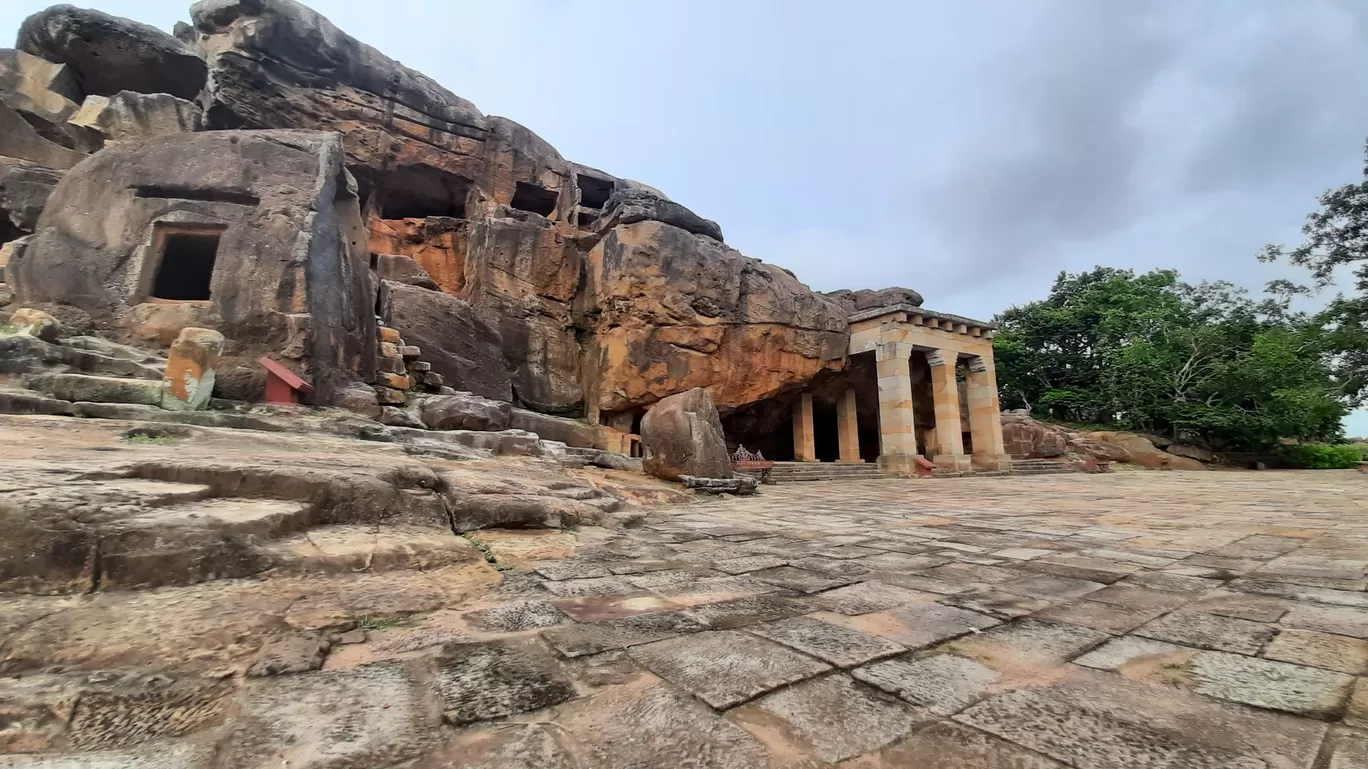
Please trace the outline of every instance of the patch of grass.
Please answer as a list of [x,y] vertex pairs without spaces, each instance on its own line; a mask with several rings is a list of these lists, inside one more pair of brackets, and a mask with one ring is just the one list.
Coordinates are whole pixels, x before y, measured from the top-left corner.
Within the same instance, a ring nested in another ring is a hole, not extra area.
[[367,616],[360,618],[357,622],[357,628],[364,631],[377,631],[409,626],[413,624],[412,619],[408,617],[397,616],[392,617]]
[[124,437],[124,440],[129,443],[144,445],[157,445],[169,443],[171,438],[167,436],[142,434],[132,434]]
[[488,544],[471,534],[460,535],[458,536],[472,543],[480,552],[488,564],[491,564],[498,572],[513,570],[515,567],[509,564],[500,562]]

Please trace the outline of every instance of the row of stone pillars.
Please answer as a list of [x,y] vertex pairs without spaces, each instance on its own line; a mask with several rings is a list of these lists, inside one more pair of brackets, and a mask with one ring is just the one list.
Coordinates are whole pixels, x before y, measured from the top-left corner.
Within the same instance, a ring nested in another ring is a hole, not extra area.
[[[936,445],[926,447],[937,465],[948,470],[1005,469],[1011,464],[1004,451],[995,373],[991,362],[980,355],[967,356],[967,400],[973,456],[966,454],[963,443],[960,396],[956,370],[960,354],[937,348],[926,353],[931,368]],[[913,473],[918,452],[910,359],[916,348],[909,342],[880,343],[876,349],[879,401],[880,441],[879,466],[896,473]],[[858,433],[855,390],[847,389],[836,406],[840,462],[861,462]],[[817,461],[812,396],[804,392],[794,407],[793,423],[795,460],[807,462]]]

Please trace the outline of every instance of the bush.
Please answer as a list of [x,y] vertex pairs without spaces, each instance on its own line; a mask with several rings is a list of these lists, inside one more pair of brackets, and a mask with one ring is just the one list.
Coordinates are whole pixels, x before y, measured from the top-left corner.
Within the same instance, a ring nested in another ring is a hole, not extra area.
[[1290,466],[1298,468],[1315,469],[1344,469],[1357,467],[1365,458],[1363,447],[1358,444],[1339,444],[1308,443],[1296,445],[1285,446],[1282,453]]

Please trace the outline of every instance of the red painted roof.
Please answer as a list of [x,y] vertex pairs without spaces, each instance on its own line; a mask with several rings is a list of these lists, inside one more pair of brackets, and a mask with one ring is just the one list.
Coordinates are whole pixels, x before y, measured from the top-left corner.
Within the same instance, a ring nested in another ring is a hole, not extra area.
[[314,393],[314,387],[280,363],[264,356],[257,361],[272,375],[280,379],[292,388],[306,395]]

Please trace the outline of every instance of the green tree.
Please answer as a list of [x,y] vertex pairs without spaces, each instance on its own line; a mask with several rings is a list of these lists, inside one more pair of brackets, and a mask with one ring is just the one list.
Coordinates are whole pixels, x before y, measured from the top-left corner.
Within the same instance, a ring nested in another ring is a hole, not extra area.
[[1175,271],[1163,270],[1137,275],[1133,271],[1099,267],[1076,275],[1060,273],[1047,299],[1007,310],[999,316],[995,351],[1004,407],[1026,407],[1056,420],[1107,424],[1203,441],[1221,449],[1271,448],[1280,437],[1321,440],[1336,438],[1347,401],[1330,365],[1322,330],[1313,319],[1290,311],[1288,296],[1255,301],[1229,282],[1184,284]]

